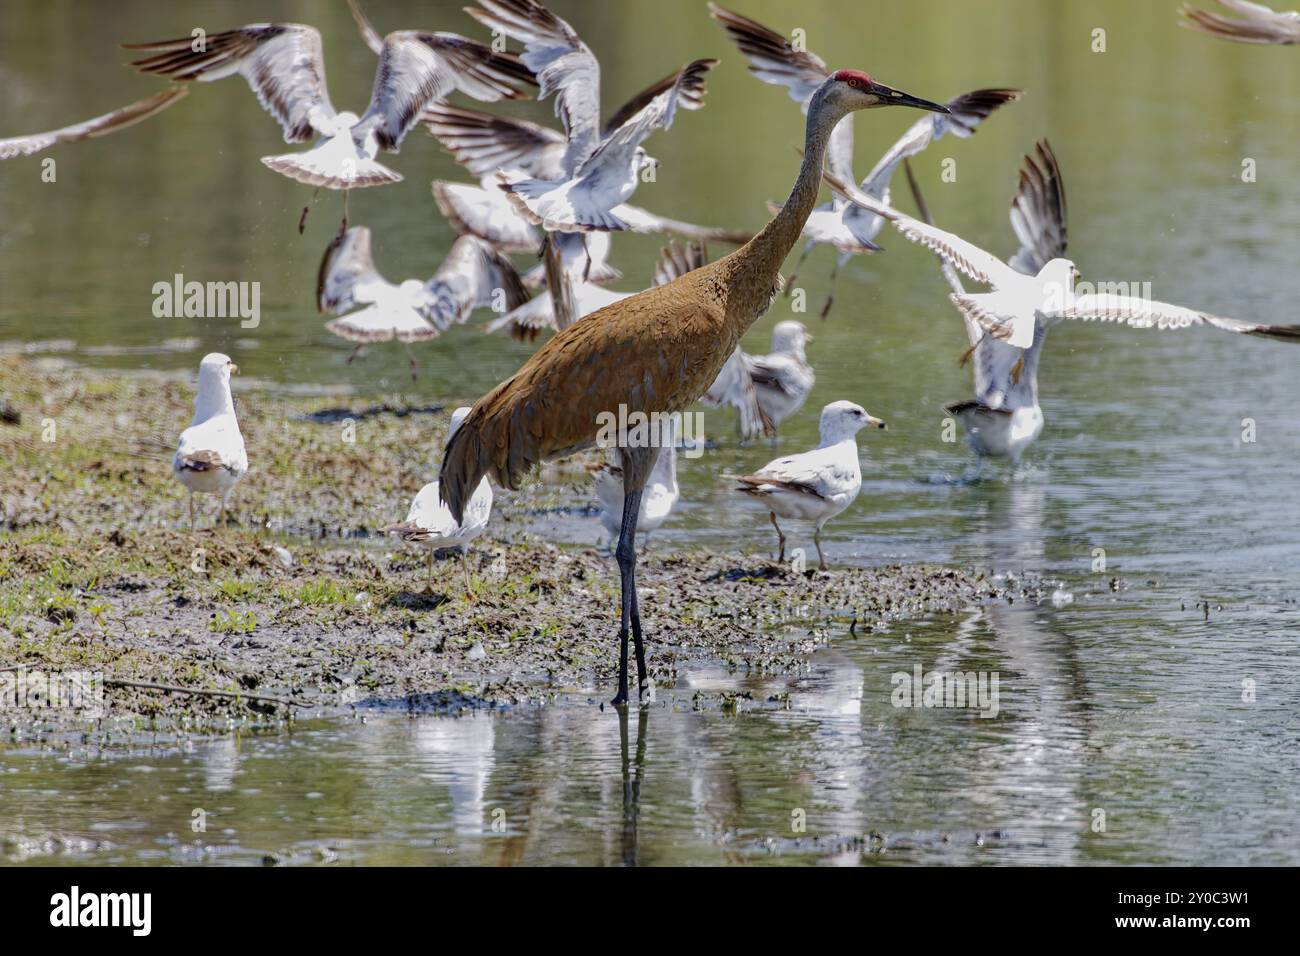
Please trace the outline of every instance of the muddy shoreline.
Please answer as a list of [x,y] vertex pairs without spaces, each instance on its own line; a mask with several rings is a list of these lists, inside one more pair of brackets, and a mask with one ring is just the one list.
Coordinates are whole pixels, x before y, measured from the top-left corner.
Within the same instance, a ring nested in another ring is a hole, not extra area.
[[[0,503],[0,668],[102,674],[106,716],[144,726],[180,720],[219,726],[232,720],[272,721],[355,707],[444,712],[539,703],[563,694],[606,700],[615,677],[618,577],[614,562],[596,548],[549,545],[519,531],[519,516],[542,500],[581,509],[591,497],[580,482],[541,485],[505,499],[489,535],[471,552],[469,594],[454,556],[437,562],[432,593],[427,593],[424,554],[374,536],[426,479],[453,401],[414,407],[400,400],[358,402],[330,395],[292,396],[258,385],[236,392],[246,442],[270,460],[251,472],[238,492],[233,525],[214,530],[209,507],[195,532],[180,526],[183,497],[169,473],[170,436],[187,417],[192,389],[185,375],[133,375],[77,369],[0,357],[0,396],[22,415],[20,422],[0,424]],[[832,635],[862,640],[900,620],[960,610],[979,603],[1041,601],[1042,583],[990,578],[979,570],[930,565],[802,571],[758,555],[658,549],[642,558],[639,580],[654,679],[669,688],[681,663],[707,660],[740,670],[780,671],[798,666]],[[7,732],[84,727],[88,718],[74,708],[7,708],[0,702],[0,724]],[[341,437],[350,422],[355,441]]]

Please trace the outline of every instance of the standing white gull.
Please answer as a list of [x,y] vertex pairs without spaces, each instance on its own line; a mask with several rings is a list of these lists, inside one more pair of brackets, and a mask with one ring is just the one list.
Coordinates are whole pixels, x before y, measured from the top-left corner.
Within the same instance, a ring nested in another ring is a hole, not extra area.
[[244,76],[263,107],[280,123],[287,143],[305,143],[316,137],[316,145],[306,152],[264,157],[263,164],[301,183],[345,191],[345,227],[347,190],[401,181],[401,176],[374,160],[380,149],[397,153],[402,140],[427,106],[458,89],[476,98],[490,101],[520,96],[532,77],[516,59],[456,34],[397,31],[384,38],[370,103],[363,115],[336,111],[328,96],[320,34],[314,27],[291,23],[254,24],[206,36],[201,42],[194,37],[125,45],[126,49],[154,51],[154,55],[131,63],[140,71],[180,81],[212,81],[236,74]]
[[[750,61],[749,70],[766,83],[783,86],[805,114],[812,94],[831,72],[822,59],[810,51],[795,49],[788,39],[758,22],[710,3],[710,15],[724,27],[730,39]],[[1020,90],[996,88],[970,91],[947,101],[948,114],[932,113],[915,122],[884,155],[859,186],[866,194],[889,204],[891,178],[901,160],[918,154],[947,133],[966,139],[975,133],[980,123],[999,107],[1022,96]],[[875,240],[884,225],[882,219],[836,195],[830,202],[815,208],[804,225],[805,246],[785,287],[788,295],[807,256],[818,244],[830,244],[839,252],[830,276],[830,289],[820,314],[825,319],[833,303],[837,273],[853,256],[880,250]],[[827,147],[826,168],[844,182],[853,180],[853,116],[840,120]],[[769,202],[769,209],[774,213],[780,205]]]
[[249,466],[243,438],[236,419],[230,387],[231,374],[237,372],[237,366],[225,354],[209,353],[200,363],[194,415],[190,426],[182,432],[172,465],[174,475],[189,490],[188,508],[191,531],[194,526],[193,496],[195,492],[217,495],[221,499],[217,527],[223,524],[229,495]]
[[1186,5],[1181,8],[1182,25],[1221,39],[1254,44],[1291,45],[1300,44],[1300,11],[1278,12],[1264,5],[1246,0],[1219,0],[1221,5],[1236,13],[1238,17],[1226,17]]
[[[396,535],[404,542],[422,546],[428,550],[428,592],[432,592],[434,552],[439,549],[453,547],[459,549],[466,590],[470,594],[470,583],[465,555],[468,545],[486,529],[491,514],[493,495],[488,479],[484,476],[467,503],[461,522],[456,522],[440,498],[438,480],[424,485],[416,495],[403,522],[385,527],[381,531]],[[446,440],[450,440],[470,412],[470,407],[460,407],[453,412]]]
[[777,521],[778,517],[814,522],[814,542],[819,556],[819,567],[824,570],[826,566],[820,543],[820,531],[830,519],[844,510],[857,498],[861,485],[861,473],[855,434],[866,425],[884,429],[884,422],[870,415],[860,406],[848,401],[836,401],[824,407],[820,419],[820,445],[814,450],[777,459],[753,474],[739,477],[738,490],[757,498],[767,507],[779,539],[778,561],[784,560],[786,538]]
[[160,92],[98,117],[55,130],[4,139],[0,139],[0,160],[35,154],[57,144],[102,136],[131,126],[157,114],[185,96],[188,91],[184,88],[175,87]]
[[670,128],[677,109],[700,109],[705,92],[704,75],[716,65],[717,60],[696,60],[662,80],[622,107],[603,127],[600,122],[600,68],[595,56],[570,25],[535,0],[480,0],[480,6],[466,10],[492,31],[506,34],[524,43],[523,62],[540,80],[540,98],[556,93],[556,112],[563,122],[567,141],[558,176],[503,177],[503,186],[522,215],[548,231],[622,230],[630,227],[614,210],[631,196],[639,184],[641,171],[649,159],[640,143],[655,130]]
[[[342,316],[325,324],[331,333],[358,344],[349,358],[350,362],[365,342],[400,340],[403,344],[435,338],[453,324],[463,324],[475,308],[499,306],[509,310],[527,301],[527,294],[510,262],[483,240],[468,235],[457,238],[443,263],[426,283],[412,278],[395,285],[380,274],[374,264],[369,228],[356,225],[332,240],[323,256],[318,277],[317,299],[320,312]],[[413,377],[417,366],[413,355],[410,360]]]

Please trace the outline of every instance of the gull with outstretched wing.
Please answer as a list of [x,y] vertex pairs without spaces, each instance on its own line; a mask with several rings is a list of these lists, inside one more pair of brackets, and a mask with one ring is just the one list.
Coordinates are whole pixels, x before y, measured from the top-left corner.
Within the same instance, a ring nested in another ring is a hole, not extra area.
[[1072,261],[1059,257],[1046,262],[1034,276],[1021,274],[996,256],[952,233],[908,216],[860,191],[854,184],[842,182],[824,172],[823,177],[833,189],[869,211],[888,219],[905,238],[929,249],[962,274],[993,289],[987,293],[953,293],[951,299],[964,316],[990,334],[1022,350],[1032,346],[1039,321],[1073,320],[1115,322],[1138,328],[1175,329],[1206,325],[1230,332],[1285,341],[1300,341],[1300,325],[1279,325],[1238,320],[1143,297],[1119,295],[1108,292],[1078,293],[1075,286],[1080,274]]
[[528,72],[484,45],[455,34],[398,31],[383,38],[370,104],[362,115],[334,109],[327,90],[320,33],[312,26],[290,23],[254,24],[210,35],[123,45],[127,48],[152,54],[131,63],[137,70],[181,82],[210,82],[237,74],[243,76],[265,110],[281,125],[286,143],[317,142],[305,152],[263,157],[263,164],[295,181],[345,192],[344,230],[346,226],[346,193],[352,189],[398,182],[402,177],[375,160],[380,149],[397,153],[401,142],[429,105],[459,89],[481,99],[519,98],[528,85]]
[[[1034,155],[1026,156],[1011,207],[1011,225],[1020,245],[1007,263],[929,222],[929,212],[913,178],[913,191],[925,222],[909,218],[839,182],[832,185],[845,195],[871,204],[872,212],[892,221],[902,234],[937,254],[953,291],[950,297],[965,321],[975,368],[976,400],[946,406],[946,410],[964,424],[976,454],[1010,457],[1015,462],[1041,431],[1044,422],[1038,402],[1037,368],[1048,329],[1066,320],[1113,322],[1136,328],[1179,329],[1203,324],[1229,332],[1300,343],[1300,325],[1277,325],[1244,321],[1141,297],[1077,290],[1078,271],[1064,255],[1067,247],[1067,209],[1059,165],[1047,141],[1037,142]],[[993,287],[993,292],[972,294],[966,291],[957,273]]]
[[600,118],[600,67],[595,55],[569,24],[535,0],[481,0],[478,7],[467,8],[469,13],[496,33],[508,35],[524,44],[522,62],[538,76],[540,99],[555,94],[555,109],[564,129],[565,145],[558,170],[522,176],[508,169],[502,171],[501,184],[522,216],[549,232],[622,230],[629,227],[613,210],[632,196],[649,159],[641,144],[653,131],[670,128],[678,108],[694,110],[703,106],[705,74],[716,65],[717,60],[695,60],[634,97],[602,124]]

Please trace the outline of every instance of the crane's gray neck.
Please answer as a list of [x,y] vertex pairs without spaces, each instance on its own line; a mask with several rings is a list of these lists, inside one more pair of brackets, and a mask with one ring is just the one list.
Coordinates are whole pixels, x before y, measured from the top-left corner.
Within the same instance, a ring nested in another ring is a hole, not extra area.
[[830,136],[836,125],[849,111],[840,102],[828,96],[829,80],[815,92],[809,104],[802,162],[792,191],[780,210],[764,229],[731,257],[736,263],[730,311],[748,327],[766,310],[781,266],[800,236],[819,194],[822,168]]

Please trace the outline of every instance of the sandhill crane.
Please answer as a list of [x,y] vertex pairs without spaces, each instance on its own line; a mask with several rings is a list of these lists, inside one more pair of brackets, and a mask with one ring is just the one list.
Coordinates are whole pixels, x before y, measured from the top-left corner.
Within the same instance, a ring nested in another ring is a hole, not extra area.
[[[378,272],[373,259],[370,229],[356,225],[332,240],[323,256],[318,275],[317,302],[320,313],[342,316],[325,324],[326,330],[357,344],[347,361],[352,361],[365,343],[397,339],[404,344],[435,338],[453,324],[463,324],[475,308],[490,307],[513,308],[527,301],[527,294],[512,264],[489,244],[471,235],[458,237],[441,266],[426,283],[412,278],[395,285]],[[410,356],[412,377],[416,371],[415,356]]]
[[[910,217],[863,194],[853,183],[842,183],[827,172],[823,176],[837,191],[876,214],[888,219],[904,237],[931,250],[959,272],[992,288],[988,293],[951,294],[951,299],[963,315],[985,331],[1023,351],[1012,374],[1018,377],[1023,369],[1023,352],[1033,345],[1039,323],[1067,319],[1122,323],[1134,328],[1181,329],[1204,324],[1225,331],[1300,343],[1300,325],[1274,325],[1233,319],[1140,296],[1120,295],[1106,291],[1078,293],[1075,285],[1081,274],[1070,259],[1056,258],[1046,262],[1035,276],[1023,275],[997,257],[956,235]],[[1124,283],[1098,283],[1096,288],[1109,289]]]
[[503,176],[502,184],[518,211],[532,223],[551,231],[623,230],[630,227],[616,209],[634,194],[648,158],[641,144],[654,130],[670,128],[677,109],[700,109],[705,92],[704,75],[718,63],[713,59],[696,60],[652,86],[627,103],[602,126],[600,122],[600,66],[592,52],[570,25],[535,0],[479,0],[479,7],[466,10],[492,31],[511,36],[524,44],[523,63],[540,78],[540,98],[556,93],[556,112],[565,125],[566,142],[558,170],[530,176]]
[[778,517],[812,522],[820,569],[827,569],[820,543],[820,532],[827,522],[846,508],[856,499],[862,484],[856,434],[863,427],[885,428],[885,422],[868,414],[861,406],[847,401],[837,401],[824,406],[819,421],[820,444],[811,451],[776,459],[753,474],[739,477],[737,490],[757,498],[767,507],[779,540],[778,562],[784,561],[786,538],[777,521]]
[[[1040,321],[1032,345],[1023,352],[985,332],[978,324],[963,316],[973,361],[975,400],[948,404],[944,410],[964,427],[969,444],[981,461],[984,456],[1008,457],[1014,466],[1043,428],[1044,420],[1038,399],[1037,370],[1049,325]],[[1035,144],[1036,155],[1025,155],[1010,213],[1012,228],[1020,247],[1008,261],[1010,266],[1024,275],[1035,276],[1047,262],[1064,256],[1068,243],[1068,216],[1064,186],[1057,161],[1046,139]],[[909,165],[906,170],[923,221],[932,222],[927,206]],[[955,270],[944,261],[941,268],[955,294],[964,295],[965,290]]]
[[[461,520],[454,520],[440,498],[438,480],[424,485],[414,498],[403,522],[387,526],[382,531],[396,536],[406,543],[420,545],[428,550],[428,581],[426,593],[433,593],[434,552],[439,549],[453,547],[459,549],[466,590],[470,594],[470,583],[466,560],[466,550],[469,544],[484,531],[489,521],[493,502],[493,494],[489,481],[483,478],[471,497]],[[459,407],[452,414],[447,439],[448,443],[469,414],[470,407]]]
[[0,139],[0,160],[35,154],[58,144],[97,137],[124,129],[153,116],[172,105],[189,92],[183,87],[173,87],[98,117],[55,130],[9,138]]
[[[346,199],[348,190],[400,181],[403,177],[374,160],[380,149],[396,153],[403,139],[428,105],[457,89],[484,101],[519,97],[534,78],[515,58],[453,33],[394,32],[384,38],[370,104],[362,115],[334,110],[327,91],[320,33],[311,26],[293,23],[252,24],[212,35],[123,45],[127,49],[154,53],[132,63],[139,71],[183,82],[216,80],[238,73],[246,79],[262,106],[279,122],[287,143],[304,143],[318,136],[316,145],[306,152],[263,157],[264,165],[298,182],[345,192],[344,230],[346,226]],[[298,223],[302,232],[306,209]]]
[[1221,39],[1254,44],[1293,45],[1300,44],[1300,11],[1278,12],[1268,7],[1250,0],[1218,0],[1222,5],[1239,16],[1229,17],[1185,5],[1181,9],[1182,25]]
[[[663,445],[644,488],[636,528],[646,533],[646,545],[650,533],[662,525],[677,502],[680,495],[676,472],[676,447],[679,436],[679,416],[670,416],[663,430]],[[624,498],[623,469],[613,461],[588,464],[593,480],[593,488],[601,505],[600,520],[610,535],[610,550],[613,551],[622,520]],[[707,252],[702,243],[689,243],[683,246],[672,243],[661,250],[652,285],[663,285],[707,263]]]
[[[749,58],[751,72],[765,82],[786,87],[792,99],[806,112],[809,97],[830,72],[822,59],[810,51],[796,50],[786,38],[758,22],[710,3],[711,16],[723,26],[732,42]],[[879,160],[860,187],[867,194],[888,204],[891,177],[901,160],[918,154],[947,133],[966,139],[974,134],[979,124],[999,107],[1020,97],[1022,91],[1002,88],[973,90],[947,101],[948,113],[921,118]],[[824,319],[832,308],[837,272],[854,256],[880,250],[875,240],[884,225],[881,219],[836,195],[830,202],[814,209],[804,227],[805,246],[785,286],[788,295],[809,253],[819,244],[830,244],[839,252],[830,275],[830,288],[820,314]],[[854,149],[852,117],[847,117],[836,127],[827,150],[827,168],[841,180],[851,181]]]
[[190,425],[181,434],[172,465],[174,475],[189,492],[188,505],[190,528],[194,528],[193,496],[195,492],[217,495],[220,499],[217,527],[223,525],[229,494],[248,469],[248,460],[242,435],[236,418],[230,386],[230,376],[238,371],[234,362],[224,354],[210,352],[200,362],[194,415]]
[[[859,70],[841,70],[828,77],[813,96],[807,113],[804,156],[791,194],[781,210],[755,238],[728,256],[601,310],[555,334],[511,377],[479,400],[447,449],[440,475],[442,497],[458,519],[472,490],[486,473],[504,487],[515,488],[534,465],[590,446],[615,418],[684,411],[707,390],[752,323],[768,309],[779,285],[779,270],[816,202],[827,142],[836,123],[851,111],[894,105],[944,112],[945,107],[884,86]],[[619,687],[613,702],[624,706],[628,699],[627,662],[629,625],[635,642],[640,693],[649,689],[635,585],[635,525],[643,489],[659,450],[655,443],[641,440],[638,429],[618,438],[624,482],[624,513],[617,552],[621,583]]]

